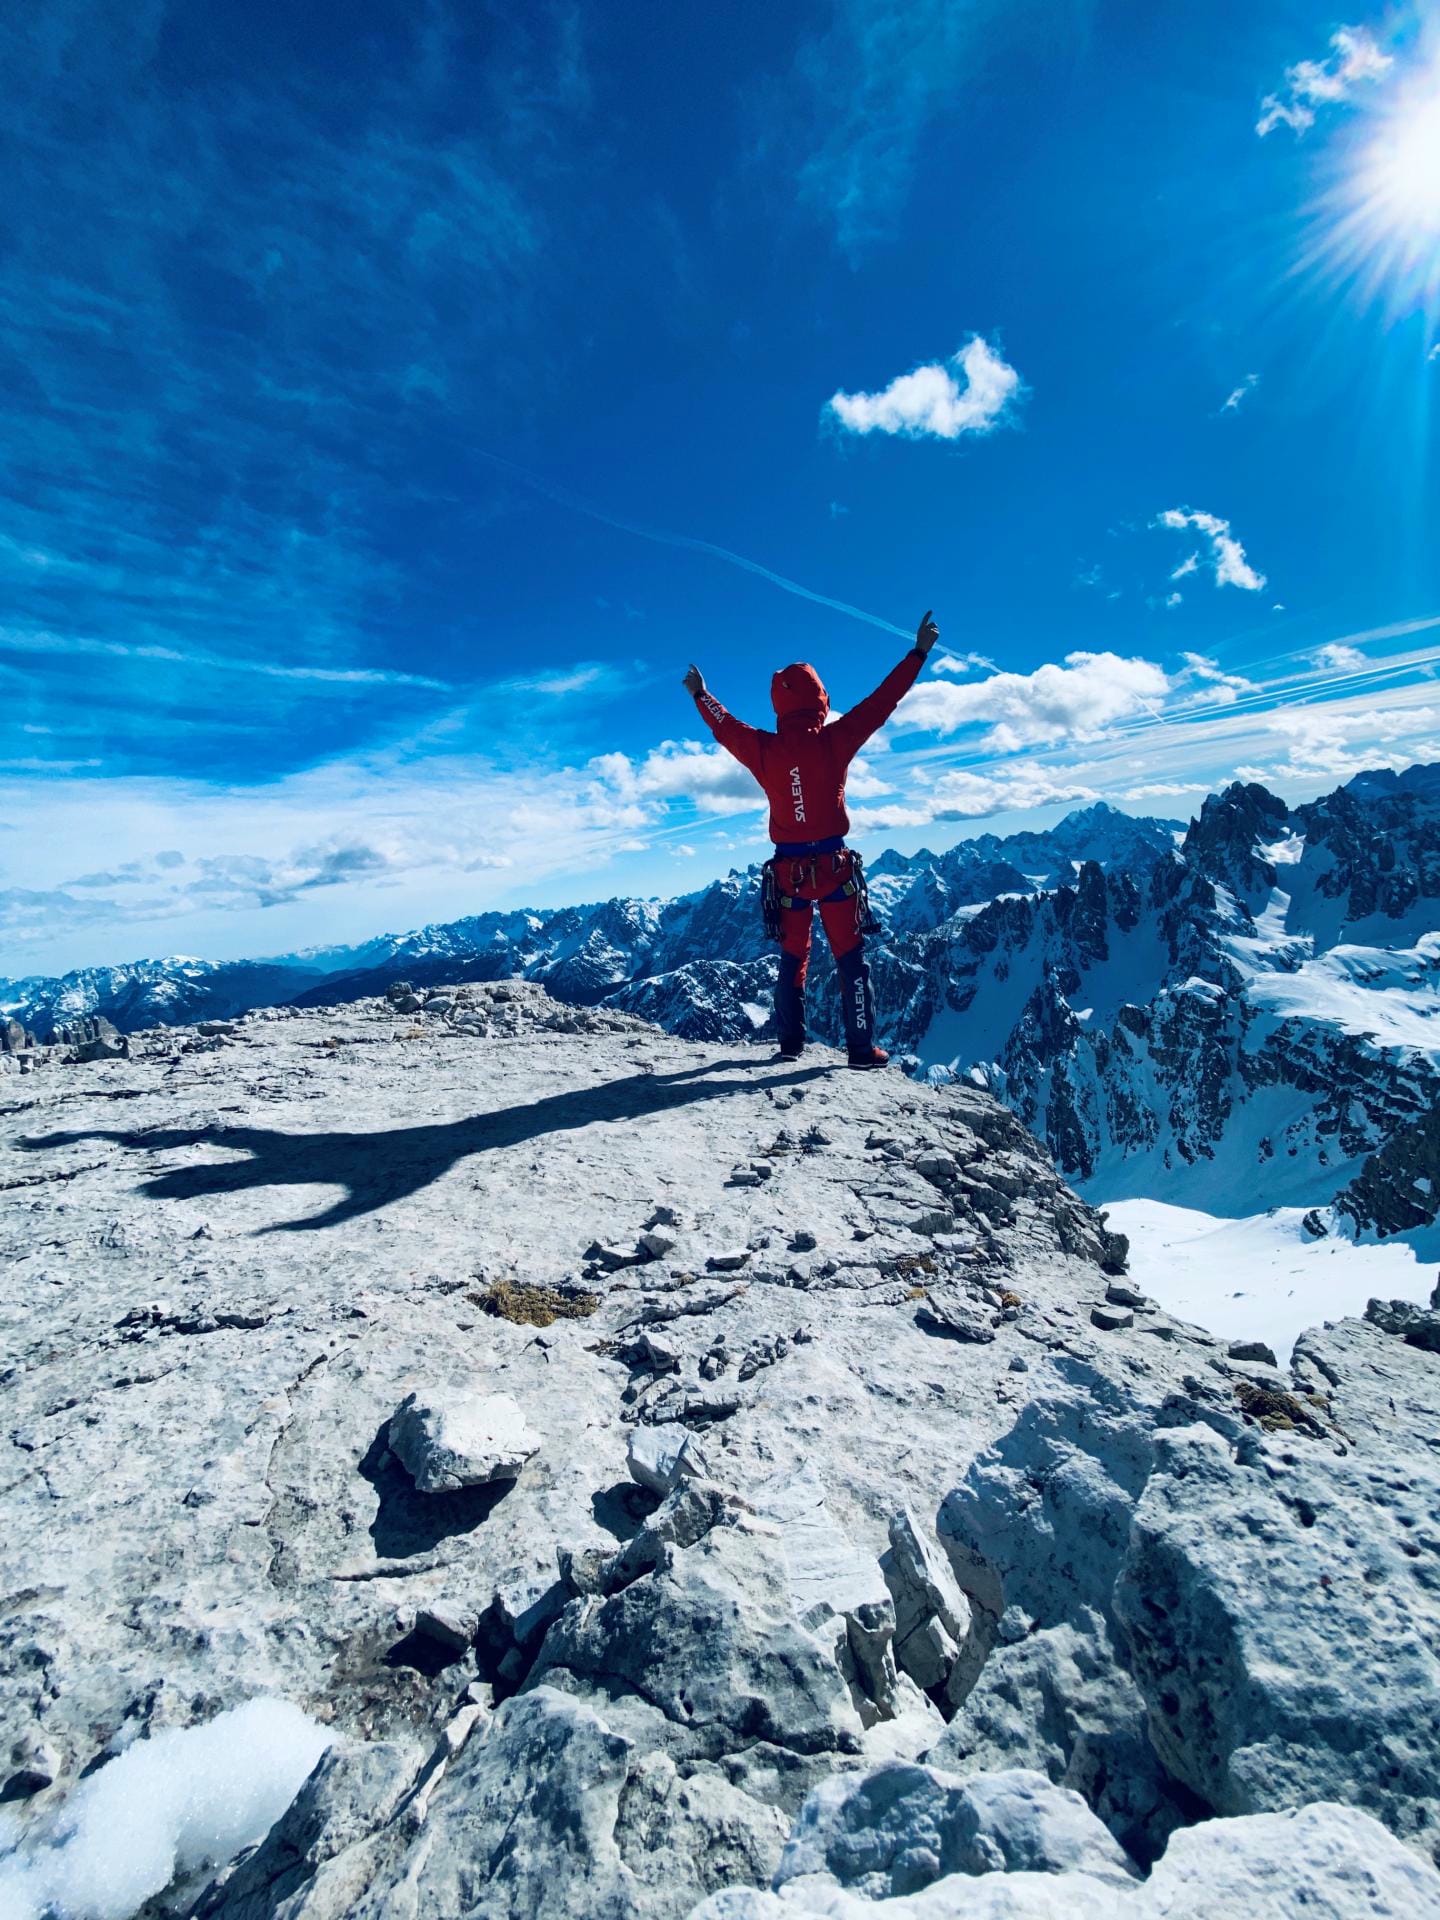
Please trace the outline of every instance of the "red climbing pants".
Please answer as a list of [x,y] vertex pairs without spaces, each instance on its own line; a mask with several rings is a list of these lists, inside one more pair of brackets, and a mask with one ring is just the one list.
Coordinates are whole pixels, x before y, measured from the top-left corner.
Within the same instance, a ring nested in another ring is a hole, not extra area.
[[854,894],[834,900],[824,898],[843,886],[851,877],[851,855],[847,848],[837,853],[804,858],[775,858],[776,879],[780,892],[805,904],[781,910],[781,948],[798,962],[797,986],[803,990],[811,946],[813,904],[818,903],[827,940],[837,960],[862,943],[858,927],[859,905]]
[[806,1024],[804,994],[811,946],[814,905],[818,904],[824,929],[840,975],[844,1027],[851,1059],[867,1055],[873,1044],[874,1004],[860,927],[860,897],[841,891],[852,876],[852,856],[846,848],[836,853],[813,856],[775,858],[775,875],[778,891],[798,904],[780,907],[781,952],[775,999],[778,1040],[783,1053],[798,1054],[804,1045]]

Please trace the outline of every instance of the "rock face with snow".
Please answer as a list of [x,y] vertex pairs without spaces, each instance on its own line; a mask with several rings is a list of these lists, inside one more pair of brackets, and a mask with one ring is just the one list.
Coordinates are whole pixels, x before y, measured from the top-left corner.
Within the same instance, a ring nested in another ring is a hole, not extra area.
[[1012,1116],[984,1092],[680,1042],[617,1011],[566,1008],[531,983],[401,983],[390,997],[132,1037],[130,1058],[63,1063],[19,1081],[0,1121],[4,1325],[0,1739],[11,1885],[60,1860],[80,1776],[161,1730],[197,1728],[261,1693],[303,1709],[332,1742],[289,1810],[253,1852],[192,1875],[168,1906],[221,1920],[602,1916],[797,1914],[1422,1914],[1439,1910],[1440,1584],[1435,1577],[1440,1360],[1393,1311],[1304,1336],[1285,1372],[1134,1302],[1104,1315],[1125,1252]]

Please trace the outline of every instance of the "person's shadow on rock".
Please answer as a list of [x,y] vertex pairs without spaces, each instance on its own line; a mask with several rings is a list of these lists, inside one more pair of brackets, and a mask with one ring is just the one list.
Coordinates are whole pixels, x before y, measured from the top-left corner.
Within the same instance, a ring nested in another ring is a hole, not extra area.
[[[24,1149],[40,1151],[99,1139],[152,1151],[208,1145],[246,1153],[247,1159],[173,1169],[141,1182],[140,1191],[157,1200],[190,1199],[269,1186],[332,1185],[344,1188],[344,1196],[319,1213],[300,1220],[277,1222],[256,1232],[304,1231],[338,1225],[423,1190],[466,1157],[605,1122],[633,1120],[751,1090],[756,1080],[696,1078],[728,1068],[752,1068],[756,1063],[742,1056],[662,1075],[644,1072],[454,1121],[365,1132],[304,1133],[249,1126],[216,1126],[199,1128],[77,1129],[22,1139]],[[830,1069],[819,1065],[761,1079],[767,1089],[809,1082]]]

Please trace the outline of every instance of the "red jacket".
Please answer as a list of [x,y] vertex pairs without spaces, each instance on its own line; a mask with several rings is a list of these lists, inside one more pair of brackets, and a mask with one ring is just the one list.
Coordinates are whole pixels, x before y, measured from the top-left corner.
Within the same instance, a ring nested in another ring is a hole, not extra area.
[[850,763],[866,741],[885,723],[917,678],[925,657],[917,648],[911,650],[872,693],[827,727],[829,697],[814,668],[798,662],[773,675],[770,692],[779,725],[775,733],[752,727],[732,716],[708,690],[696,696],[697,707],[718,742],[755,776],[770,802],[769,836],[777,844],[812,842],[845,835],[850,825],[845,805],[845,784]]

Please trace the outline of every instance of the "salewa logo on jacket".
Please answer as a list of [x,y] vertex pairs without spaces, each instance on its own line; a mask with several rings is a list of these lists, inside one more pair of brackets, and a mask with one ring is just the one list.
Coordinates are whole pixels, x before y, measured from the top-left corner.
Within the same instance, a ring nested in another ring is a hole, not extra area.
[[867,739],[885,722],[919,674],[924,657],[917,647],[895,667],[876,690],[829,725],[829,697],[814,668],[796,662],[772,677],[771,696],[778,724],[774,733],[748,726],[729,714],[707,688],[696,695],[698,709],[718,742],[755,776],[770,803],[769,832],[773,841],[822,840],[845,833],[850,826],[844,798],[848,765]]

